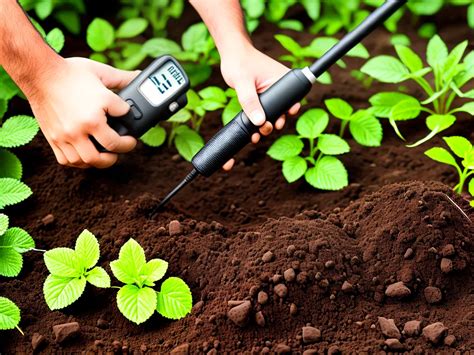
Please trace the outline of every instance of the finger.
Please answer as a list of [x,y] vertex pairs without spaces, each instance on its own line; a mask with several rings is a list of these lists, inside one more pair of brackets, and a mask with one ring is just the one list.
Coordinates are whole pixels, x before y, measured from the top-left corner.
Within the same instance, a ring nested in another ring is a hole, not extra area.
[[261,135],[258,133],[254,133],[251,138],[251,142],[254,144],[256,144],[260,141]]
[[240,103],[244,111],[254,125],[260,127],[265,123],[265,113],[261,105],[256,89],[254,81],[250,80],[246,80],[242,79],[235,87]]
[[119,90],[127,86],[141,71],[128,71],[117,69],[113,67],[106,64],[97,62],[93,62],[93,69],[100,79],[105,86],[110,89],[115,89]]
[[116,162],[118,158],[118,154],[106,153],[99,153],[92,143],[89,139],[82,139],[75,144],[77,151],[83,162],[90,166],[92,166],[100,169],[107,168],[111,166]]
[[107,95],[107,100],[106,100],[104,109],[110,116],[115,117],[120,117],[126,115],[130,110],[130,105],[121,98],[121,97],[114,93],[110,91]]
[[75,147],[68,143],[66,143],[61,145],[61,149],[65,156],[67,160],[67,164],[65,164],[72,167],[81,168],[86,168],[89,166],[88,165],[84,163],[79,155],[76,150]]
[[301,105],[302,104],[298,103],[294,105],[290,108],[290,109],[288,113],[293,116],[297,115],[300,109],[301,109]]
[[126,153],[134,149],[137,143],[136,139],[130,136],[121,136],[115,131],[111,128],[105,123],[98,128],[93,132],[91,132],[93,137],[98,141],[100,145],[110,152],[119,153]]
[[278,118],[274,125],[277,130],[279,130],[283,129],[284,126],[286,122],[286,117],[284,116],[280,116],[282,117]]
[[260,127],[259,131],[263,136],[267,136],[270,135],[273,130],[273,126],[270,121],[266,121],[264,125]]
[[54,144],[50,142],[50,145],[52,149],[59,164],[63,165],[67,165],[68,163],[68,162],[64,154],[59,147]]
[[235,159],[230,159],[229,161],[224,164],[223,169],[226,171],[230,171],[233,167],[235,163]]

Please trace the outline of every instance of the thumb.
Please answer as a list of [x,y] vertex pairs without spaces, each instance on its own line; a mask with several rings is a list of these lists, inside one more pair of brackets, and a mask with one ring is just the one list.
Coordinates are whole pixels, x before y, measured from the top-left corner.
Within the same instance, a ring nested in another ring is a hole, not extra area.
[[237,93],[239,101],[244,111],[252,123],[256,126],[260,127],[266,122],[265,113],[262,107],[256,90],[255,83],[249,80],[246,80],[236,86],[235,89]]
[[133,71],[120,70],[106,64],[96,62],[94,64],[96,72],[103,84],[109,89],[114,89],[121,90],[131,82],[140,72],[139,70]]
[[113,117],[118,117],[122,116],[126,114],[130,111],[130,105],[121,98],[121,97],[114,93],[110,91],[107,100],[105,109],[108,114]]

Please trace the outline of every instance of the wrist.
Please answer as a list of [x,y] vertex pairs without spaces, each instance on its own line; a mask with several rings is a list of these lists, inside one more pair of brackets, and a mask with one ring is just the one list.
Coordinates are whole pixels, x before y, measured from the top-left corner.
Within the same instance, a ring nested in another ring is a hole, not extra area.
[[231,61],[237,59],[241,57],[245,57],[252,53],[256,50],[248,36],[242,37],[238,39],[226,41],[226,44],[218,48],[222,61]]

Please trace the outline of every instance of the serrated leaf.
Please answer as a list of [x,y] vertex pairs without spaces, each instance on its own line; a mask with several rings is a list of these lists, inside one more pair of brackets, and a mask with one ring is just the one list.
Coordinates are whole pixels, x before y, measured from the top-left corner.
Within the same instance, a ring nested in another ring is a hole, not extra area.
[[179,153],[182,157],[188,161],[191,161],[194,156],[204,145],[204,141],[202,137],[196,132],[186,126],[180,126],[184,129],[177,131],[175,141],[175,145]]
[[4,149],[0,149],[0,178],[12,178],[17,180],[21,179],[23,170],[21,162],[16,155],[9,151]]
[[442,163],[453,166],[457,168],[459,168],[459,167],[455,159],[451,154],[451,153],[444,148],[440,147],[436,147],[426,150],[424,154],[433,160]]
[[315,139],[325,130],[329,122],[329,116],[324,110],[320,109],[310,109],[303,114],[298,120],[296,125],[296,129],[299,135],[305,138],[311,139]]
[[269,149],[267,153],[270,157],[276,160],[283,161],[295,156],[299,155],[303,149],[304,145],[300,138],[294,135],[285,135],[276,140]]
[[10,178],[0,178],[0,209],[1,209],[7,206],[16,204],[22,201],[31,196],[32,192],[30,188],[22,182],[18,180]]
[[401,101],[392,108],[389,118],[395,121],[401,121],[413,119],[419,116],[421,110],[421,106],[418,100],[412,97]]
[[382,92],[372,96],[369,100],[372,106],[372,111],[375,116],[382,118],[390,118],[390,113],[393,107],[403,100],[412,99],[412,97],[406,94],[395,92]]
[[470,152],[473,148],[473,146],[468,139],[465,138],[460,136],[452,136],[450,137],[443,137],[444,140],[452,151],[454,152],[454,154],[461,158],[464,158],[468,152]]
[[51,274],[61,277],[78,277],[82,276],[85,270],[84,269],[74,250],[67,248],[56,248],[46,252],[44,255],[44,260],[47,268]]
[[35,137],[39,130],[38,122],[32,117],[22,115],[12,117],[5,121],[0,129],[0,147],[7,148],[13,148],[18,147],[24,145],[28,143]]
[[102,288],[110,288],[111,284],[111,280],[108,274],[102,267],[98,267],[98,266],[93,268],[93,269],[89,271],[86,278],[88,282],[97,287]]
[[390,56],[383,55],[370,59],[361,69],[362,72],[382,82],[387,83],[399,83],[407,79],[407,76],[409,72],[406,66],[402,64],[399,60],[395,58]]
[[63,32],[58,28],[54,28],[54,29],[50,31],[47,35],[45,39],[48,44],[58,53],[63,49],[65,42],[65,38]]
[[76,241],[75,248],[75,253],[79,262],[81,263],[84,268],[89,269],[96,265],[100,257],[100,253],[99,244],[96,237],[88,230],[84,230],[78,237]]
[[121,248],[119,254],[119,258],[110,264],[112,271],[115,277],[120,281],[127,284],[134,283],[139,281],[139,272],[146,262],[145,254],[143,248],[133,239],[129,239]]
[[323,190],[340,190],[348,185],[348,173],[341,161],[334,157],[328,156],[323,156],[317,163],[315,167],[308,169],[305,175],[306,181],[314,187]]
[[336,135],[332,134],[323,134],[319,136],[317,146],[319,150],[323,153],[327,155],[338,155],[346,153],[350,151],[350,148],[347,142],[342,138]]
[[170,319],[180,319],[185,317],[192,310],[192,294],[187,284],[179,278],[175,277],[169,277],[161,286],[161,288],[157,295],[157,311],[163,316]]
[[95,18],[87,28],[87,35],[86,37],[88,45],[96,52],[101,52],[109,48],[113,45],[115,38],[115,31],[112,25],[107,21],[103,19],[99,18]]
[[439,36],[440,35],[435,35],[429,42],[427,48],[427,61],[430,66],[434,68],[443,65],[446,60],[448,56],[448,50],[446,45]]
[[423,69],[423,63],[420,57],[412,50],[409,47],[401,45],[396,45],[398,46],[395,46],[396,51],[402,62],[412,73],[416,72],[422,69]]
[[160,125],[156,125],[156,126],[148,130],[140,139],[141,141],[147,145],[155,148],[160,146],[165,142],[166,138],[166,130],[162,127]]
[[381,124],[377,118],[375,118],[369,111],[361,110],[354,114],[349,124],[349,129],[356,142],[363,146],[372,147],[376,147],[380,146],[382,141],[383,135],[383,129]]
[[46,279],[43,286],[43,291],[46,303],[51,310],[63,309],[78,300],[85,290],[86,282],[86,278],[70,278],[53,275],[49,275]]
[[0,213],[0,236],[4,234],[8,228],[9,226],[9,218],[7,215]]
[[23,264],[23,259],[20,253],[10,248],[6,249],[0,248],[0,276],[9,277],[14,277],[18,276],[22,268]]
[[130,18],[120,25],[115,34],[116,38],[132,38],[137,36],[141,34],[145,31],[148,26],[148,21],[143,18]]
[[345,101],[341,99],[337,98],[333,98],[335,99],[331,99],[325,100],[325,104],[331,114],[337,118],[344,120],[349,120],[353,112],[353,108]]
[[166,261],[159,259],[152,259],[145,264],[140,271],[140,276],[146,276],[145,282],[150,284],[155,282],[163,278],[168,268],[168,264]]
[[292,183],[300,179],[305,173],[307,169],[307,163],[305,159],[299,156],[296,156],[283,161],[282,167],[282,171],[283,175],[288,182]]
[[13,228],[7,229],[4,233],[0,233],[0,248],[10,248],[14,250],[19,253],[24,253],[31,250],[35,248],[35,243],[32,237],[26,231],[21,228],[15,227],[11,227]]
[[13,329],[18,326],[21,318],[20,310],[16,304],[10,300],[4,297],[0,297],[0,330],[9,330]]
[[153,314],[155,310],[157,302],[155,291],[149,287],[139,288],[134,285],[125,285],[117,292],[117,305],[121,313],[129,320],[137,324],[141,324],[150,318]]

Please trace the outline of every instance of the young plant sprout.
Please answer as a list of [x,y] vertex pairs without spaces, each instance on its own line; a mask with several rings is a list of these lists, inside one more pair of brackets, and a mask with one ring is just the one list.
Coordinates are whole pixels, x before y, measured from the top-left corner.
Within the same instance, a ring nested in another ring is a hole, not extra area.
[[[458,184],[453,189],[460,195],[464,190],[465,185],[470,178],[474,175],[474,147],[465,137],[456,136],[443,138],[446,143],[455,156],[452,154],[446,149],[442,147],[435,147],[428,150],[425,153],[428,157],[438,162],[455,167],[458,174],[459,180]],[[471,195],[474,196],[474,179],[471,179],[468,186],[468,189]],[[461,164],[458,163],[455,157],[461,158]],[[471,206],[474,206],[474,201],[471,201]]]
[[3,297],[0,297],[0,330],[10,330],[16,328],[23,335],[24,335],[23,331],[19,327],[19,323],[21,319],[21,314],[20,310],[16,304],[7,298]]
[[[278,139],[269,149],[267,154],[274,159],[283,162],[282,169],[283,174],[286,180],[291,183],[296,181],[304,176],[307,182],[313,187],[324,190],[339,190],[348,185],[348,174],[342,162],[334,156],[349,152],[350,148],[347,142],[342,138],[336,135],[323,133],[327,127],[329,122],[329,116],[323,109],[311,109],[305,113],[298,119],[296,127],[298,135],[285,135]],[[307,154],[302,154],[305,147],[305,141],[307,144]]]
[[119,254],[119,258],[110,264],[113,273],[116,278],[125,285],[120,288],[117,294],[117,305],[121,313],[128,319],[137,324],[141,324],[150,318],[156,310],[158,313],[167,318],[174,319],[179,319],[185,316],[191,311],[192,305],[192,296],[189,288],[184,281],[176,277],[170,277],[162,283],[160,292],[156,292],[153,288],[156,282],[162,279],[167,271],[168,265],[166,261],[159,259],[152,259],[147,262],[143,248],[132,238],[122,246]]
[[[400,83],[411,80],[420,86],[426,95],[426,99],[420,102],[417,98],[397,92],[385,92],[376,94],[369,99],[376,117],[387,118],[399,137],[404,139],[397,125],[398,122],[417,118],[422,111],[429,114],[426,120],[426,124],[430,132],[426,137],[408,147],[414,147],[422,144],[453,125],[456,120],[455,113],[464,112],[474,116],[474,102],[470,101],[459,106],[454,105],[454,100],[458,98],[465,99],[474,99],[474,89],[463,93],[462,89],[474,78],[474,50],[463,58],[468,42],[462,42],[449,53],[446,45],[437,34],[428,43],[426,55],[428,66],[425,66],[421,58],[407,46],[399,45],[395,46],[399,59],[391,56],[383,55],[371,59],[362,67],[361,71],[384,83]],[[430,83],[425,77],[433,72],[434,82]]]

